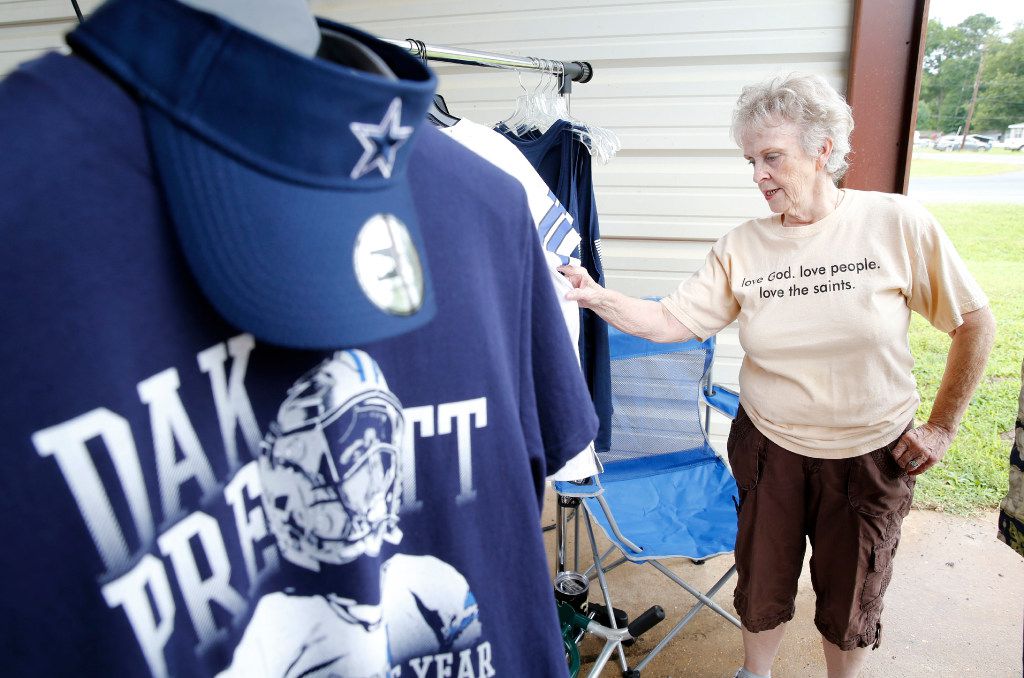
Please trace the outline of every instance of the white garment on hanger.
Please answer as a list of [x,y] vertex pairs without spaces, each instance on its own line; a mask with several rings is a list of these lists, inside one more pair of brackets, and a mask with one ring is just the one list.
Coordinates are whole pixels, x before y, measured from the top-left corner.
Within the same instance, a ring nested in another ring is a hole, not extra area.
[[[439,129],[450,137],[512,176],[523,185],[532,215],[544,248],[552,282],[578,362],[580,327],[579,308],[575,301],[565,300],[565,295],[572,287],[568,280],[556,270],[567,261],[579,265],[579,260],[570,256],[580,243],[580,236],[575,227],[567,230],[551,228],[547,238],[541,233],[543,225],[550,222],[554,209],[571,222],[571,218],[527,159],[513,144],[499,133],[490,128],[463,118],[453,126]],[[598,474],[600,467],[592,442],[557,472],[547,477],[552,481],[567,481],[588,478]],[[552,241],[552,232],[559,232],[558,242]]]

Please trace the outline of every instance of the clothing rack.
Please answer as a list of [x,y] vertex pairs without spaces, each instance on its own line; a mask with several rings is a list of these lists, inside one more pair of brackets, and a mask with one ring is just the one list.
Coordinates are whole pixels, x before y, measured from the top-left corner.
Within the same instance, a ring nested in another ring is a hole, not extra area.
[[524,56],[518,56],[437,45],[428,45],[419,40],[411,39],[399,40],[385,39],[386,42],[408,50],[412,55],[430,60],[505,69],[534,70],[561,75],[561,94],[571,93],[571,82],[587,83],[592,79],[594,70],[590,62],[580,61],[567,62]]
[[[413,55],[424,59],[505,69],[536,70],[557,74],[561,76],[560,94],[571,94],[571,82],[587,83],[592,79],[594,70],[590,62],[580,61],[567,62],[464,49],[455,47],[435,45],[427,45],[421,41],[413,39],[397,40],[386,39],[385,41],[407,50]],[[70,0],[78,20],[82,22],[84,17],[77,0]]]

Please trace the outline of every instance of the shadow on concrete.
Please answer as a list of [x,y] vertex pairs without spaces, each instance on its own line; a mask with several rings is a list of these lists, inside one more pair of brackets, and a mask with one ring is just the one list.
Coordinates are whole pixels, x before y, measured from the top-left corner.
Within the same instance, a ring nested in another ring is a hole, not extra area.
[[[1024,560],[996,539],[996,513],[990,512],[968,518],[915,509],[906,520],[883,616],[883,642],[869,659],[861,678],[931,678],[953,676],[1018,677],[1022,676],[1022,616],[1024,612]],[[742,648],[739,630],[705,609],[644,669],[643,678],[731,678],[742,662]],[[633,617],[655,603],[664,606],[667,619],[626,652],[633,664],[640,660],[692,605],[692,598],[651,567],[625,565],[608,574],[614,603]],[[796,617],[791,621],[772,675],[776,678],[797,678],[826,676],[819,637],[813,623],[814,597],[806,564],[799,586]],[[699,566],[684,560],[671,565],[687,581],[707,589],[732,565],[732,556],[722,556]],[[591,638],[582,647],[584,677],[601,646]],[[731,581],[715,599],[733,613]],[[580,555],[582,570],[591,563],[585,533],[581,528]],[[554,521],[553,499],[546,500],[543,525]],[[546,533],[549,559],[553,561],[554,531]],[[601,676],[622,675],[616,664],[609,664]],[[590,600],[601,599],[595,581]]]

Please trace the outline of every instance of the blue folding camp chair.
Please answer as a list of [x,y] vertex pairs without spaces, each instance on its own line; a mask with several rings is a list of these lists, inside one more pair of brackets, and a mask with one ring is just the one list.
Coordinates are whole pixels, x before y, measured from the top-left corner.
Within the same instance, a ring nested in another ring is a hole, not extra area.
[[[628,667],[623,648],[618,647],[618,659],[624,676],[639,676],[641,671],[704,606],[740,627],[738,620],[711,599],[735,572],[735,565],[705,594],[693,587],[660,562],[669,558],[686,558],[697,562],[735,550],[738,492],[729,468],[709,445],[706,433],[712,407],[733,418],[739,405],[736,393],[711,384],[711,368],[716,340],[658,344],[610,329],[613,418],[611,450],[598,454],[605,470],[585,484],[562,482],[554,484],[558,495],[558,568],[565,569],[565,508],[581,502],[583,518],[595,563],[586,573],[591,580],[596,573],[604,599],[602,622],[616,628],[617,620],[604,574],[623,563],[650,564],[696,598],[696,604],[634,668]],[[597,522],[613,545],[603,554],[599,554],[591,519]],[[616,550],[623,555],[613,562],[607,562]]]

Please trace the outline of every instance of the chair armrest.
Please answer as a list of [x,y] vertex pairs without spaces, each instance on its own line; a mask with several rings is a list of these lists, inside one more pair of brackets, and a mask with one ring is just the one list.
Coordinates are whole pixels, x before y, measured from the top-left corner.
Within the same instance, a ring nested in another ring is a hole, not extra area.
[[555,481],[553,485],[555,492],[563,496],[584,498],[598,496],[604,492],[596,476],[590,478],[578,481]]
[[739,397],[737,393],[720,385],[714,384],[707,388],[702,389],[703,399],[707,405],[732,419],[736,417],[739,404]]

